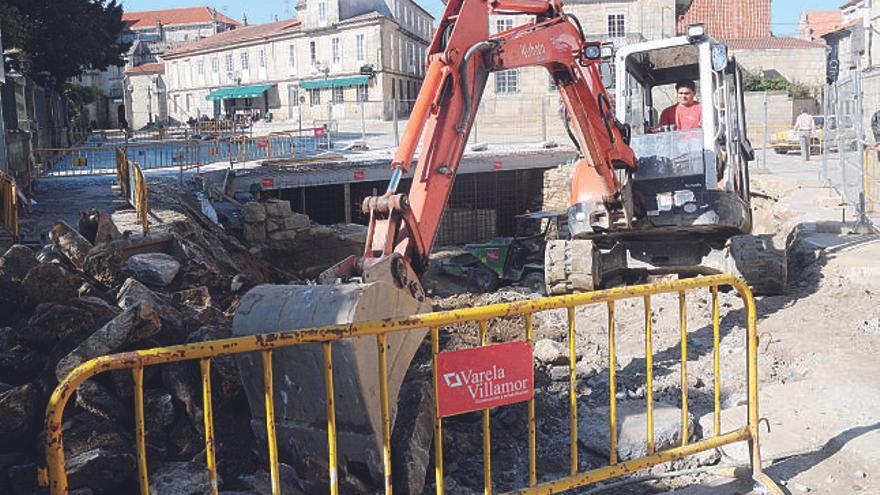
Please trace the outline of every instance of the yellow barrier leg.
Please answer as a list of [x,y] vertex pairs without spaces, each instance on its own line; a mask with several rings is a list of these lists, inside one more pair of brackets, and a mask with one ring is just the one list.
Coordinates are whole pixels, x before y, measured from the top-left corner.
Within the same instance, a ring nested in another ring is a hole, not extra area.
[[[484,480],[484,495],[491,495],[492,491],[491,466],[491,440],[490,417],[490,410],[487,408],[482,410],[483,446]],[[486,319],[479,322],[480,332],[480,345],[485,346],[488,344],[487,325]]]
[[149,495],[149,486],[145,447],[145,424],[144,411],[143,388],[143,367],[139,366],[132,369],[134,385],[135,413],[136,445],[139,486],[141,495]]
[[333,382],[333,377],[332,354],[331,342],[323,342],[324,367],[328,432],[328,454],[330,486],[330,491],[331,495],[338,495],[338,480],[337,457],[336,432],[335,401]]
[[437,361],[439,352],[439,327],[431,327],[432,356],[432,367],[434,394],[434,407],[435,429],[434,437],[435,455],[435,482],[437,495],[444,495],[445,491],[443,469],[442,420],[439,407],[439,386],[438,365]]
[[[529,486],[533,487],[537,484],[536,467],[536,431],[535,408],[534,396],[528,401],[529,441]],[[533,324],[532,313],[525,315],[526,327],[526,340],[529,344],[533,344]]]
[[575,311],[574,307],[568,307],[569,333],[568,332],[569,350],[569,402],[570,424],[570,474],[573,475],[577,474],[579,468],[578,461],[578,438],[576,384],[576,342],[575,319]]
[[686,315],[685,292],[680,290],[679,295],[680,325],[681,331],[681,411],[682,415],[681,436],[681,445],[686,446],[689,440],[688,419],[688,393],[687,370],[687,326]]
[[616,397],[616,363],[614,302],[610,300],[607,304],[608,312],[609,378],[609,422],[610,454],[609,464],[617,464],[617,420]]
[[720,357],[719,353],[720,345],[719,304],[718,299],[718,287],[713,285],[711,290],[713,302],[712,304],[713,312],[713,343],[714,391],[714,436],[720,435],[721,431],[721,410],[720,395],[721,391],[720,376]]
[[645,327],[646,338],[645,342],[646,350],[646,404],[647,426],[647,451],[648,455],[653,455],[655,450],[654,437],[653,409],[654,405],[653,390],[653,355],[652,332],[652,316],[650,295],[644,295]]
[[383,430],[383,460],[385,487],[385,495],[392,495],[391,458],[391,448],[390,444],[391,426],[388,399],[387,370],[387,358],[386,354],[387,340],[386,334],[381,334],[377,336],[377,345],[379,362],[380,392],[381,411]]
[[264,350],[262,353],[262,360],[264,375],[264,398],[267,433],[267,439],[270,467],[270,474],[272,495],[280,495],[280,478],[279,474],[277,441],[274,408],[274,391],[272,357],[272,350]]
[[217,495],[218,491],[217,469],[216,460],[214,432],[211,381],[210,377],[211,363],[211,359],[201,359],[200,364],[202,383],[205,435],[205,441],[206,463],[208,469],[211,493],[213,495]]

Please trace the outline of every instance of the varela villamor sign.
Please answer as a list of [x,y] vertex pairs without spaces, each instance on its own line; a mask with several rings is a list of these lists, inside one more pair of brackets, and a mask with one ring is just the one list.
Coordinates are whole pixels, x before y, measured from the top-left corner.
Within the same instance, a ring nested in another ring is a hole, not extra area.
[[442,417],[530,400],[534,396],[533,375],[533,355],[532,346],[525,342],[511,342],[463,350],[440,353],[437,358],[439,412]]

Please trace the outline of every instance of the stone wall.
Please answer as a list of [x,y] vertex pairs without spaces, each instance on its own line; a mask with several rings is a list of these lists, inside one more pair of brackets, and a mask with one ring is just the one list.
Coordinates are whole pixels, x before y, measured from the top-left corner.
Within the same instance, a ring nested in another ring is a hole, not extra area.
[[265,203],[255,202],[249,202],[244,206],[243,225],[245,240],[252,245],[264,245],[272,249],[285,249],[296,239],[297,234],[310,230],[309,216],[292,212],[289,201],[271,200]]
[[542,209],[546,211],[566,211],[569,205],[571,182],[571,178],[575,169],[575,165],[573,161],[548,170],[544,173],[543,202]]
[[736,57],[738,63],[749,72],[756,73],[765,70],[774,69],[784,76],[788,81],[803,83],[813,87],[823,86],[825,76],[826,55],[824,46],[817,46],[816,48],[802,49],[771,49],[751,50],[739,49],[731,50],[731,55]]

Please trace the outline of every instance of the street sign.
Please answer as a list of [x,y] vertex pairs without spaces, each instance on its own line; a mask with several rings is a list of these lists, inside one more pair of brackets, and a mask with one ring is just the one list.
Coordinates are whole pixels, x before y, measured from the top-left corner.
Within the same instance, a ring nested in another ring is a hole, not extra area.
[[438,399],[440,416],[445,417],[478,410],[531,400],[534,395],[533,363],[533,352],[531,344],[519,341],[468,349],[439,353],[437,359],[438,387]]

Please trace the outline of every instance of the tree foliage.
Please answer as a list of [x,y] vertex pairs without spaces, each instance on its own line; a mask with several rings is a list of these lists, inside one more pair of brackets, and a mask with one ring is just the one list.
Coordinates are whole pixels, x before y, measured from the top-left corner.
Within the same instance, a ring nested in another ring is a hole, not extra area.
[[17,48],[31,61],[30,72],[34,74],[45,71],[54,77],[59,88],[67,80],[80,74],[87,69],[103,70],[110,66],[120,66],[124,64],[124,56],[131,44],[119,42],[119,36],[125,26],[122,20],[122,6],[114,0],[22,0],[0,0],[0,20],[2,24],[4,49]]
[[782,77],[767,77],[761,73],[756,74],[750,73],[746,73],[744,83],[745,87],[745,91],[755,91],[759,92],[770,91],[785,91],[790,97],[798,99],[815,97],[818,93],[818,89],[801,82],[790,82]]

